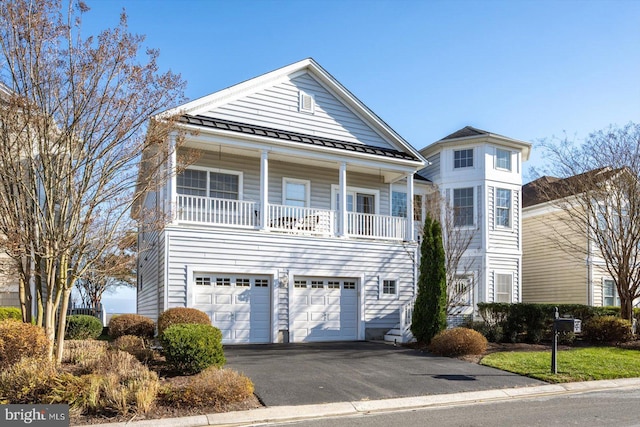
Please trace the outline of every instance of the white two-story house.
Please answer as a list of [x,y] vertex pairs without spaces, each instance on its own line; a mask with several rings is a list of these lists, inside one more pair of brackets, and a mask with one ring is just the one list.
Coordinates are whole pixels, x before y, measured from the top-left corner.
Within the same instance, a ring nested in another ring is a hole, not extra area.
[[513,303],[521,301],[522,238],[521,209],[522,163],[528,159],[531,147],[529,143],[502,136],[467,126],[419,151],[429,161],[428,165],[420,174],[437,186],[453,217],[453,225],[469,233],[470,241],[458,266],[457,275],[461,282],[470,284],[467,298],[469,308],[458,311],[460,315],[471,315],[477,302],[504,302]]
[[[213,325],[221,329],[224,343],[258,343],[377,339],[399,322],[400,309],[415,297],[417,243],[413,231],[413,212],[414,174],[426,165],[423,156],[312,59],[306,59],[180,106],[172,112],[181,114],[179,126],[187,138],[166,164],[169,179],[147,195],[135,213],[140,219],[137,312],[153,318],[170,307],[194,307],[209,314]],[[408,196],[405,217],[392,215],[392,193],[399,184]],[[168,219],[160,226],[155,226],[152,212],[162,212]],[[175,137],[166,142],[174,145]]]

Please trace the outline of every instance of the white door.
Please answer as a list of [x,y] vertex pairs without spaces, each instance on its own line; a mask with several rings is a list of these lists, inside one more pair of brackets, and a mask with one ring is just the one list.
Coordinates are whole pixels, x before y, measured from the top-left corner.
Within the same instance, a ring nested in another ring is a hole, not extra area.
[[295,278],[292,299],[290,304],[291,334],[291,342],[331,341],[356,340],[358,336],[358,310],[357,281],[353,279],[329,278]]
[[268,276],[240,276],[224,274],[196,274],[195,279],[193,307],[209,314],[213,325],[222,331],[222,343],[227,344],[256,343],[270,343],[270,285],[271,281]]

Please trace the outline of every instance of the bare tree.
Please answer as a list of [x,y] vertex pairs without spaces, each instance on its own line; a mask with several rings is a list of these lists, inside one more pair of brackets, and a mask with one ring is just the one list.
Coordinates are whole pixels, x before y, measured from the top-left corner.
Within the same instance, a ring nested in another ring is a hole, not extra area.
[[[555,229],[553,240],[567,252],[583,262],[593,255],[599,256],[604,263],[604,267],[616,285],[621,304],[621,318],[632,320],[633,300],[640,297],[640,193],[640,125],[629,124],[623,127],[612,127],[592,133],[580,145],[566,138],[545,141],[542,145],[547,153],[548,166],[542,171],[547,175],[531,183],[529,197],[535,197],[540,202],[548,202],[563,214],[558,216],[558,225]],[[584,236],[589,240],[587,244],[575,236]]]
[[136,241],[134,233],[127,233],[123,241],[119,242],[118,246],[102,252],[101,255],[93,257],[93,262],[91,267],[80,277],[75,281],[75,288],[81,300],[83,306],[97,309],[101,303],[104,294],[121,286],[136,287],[136,256],[135,245]]
[[[140,50],[144,38],[129,33],[124,12],[117,27],[103,31],[96,37],[84,38],[81,33],[82,15],[90,9],[82,2],[68,2],[65,8],[59,0],[14,0],[0,2],[0,79],[7,89],[0,113],[0,229],[7,252],[22,266],[22,284],[25,294],[30,282],[35,280],[37,297],[42,301],[42,322],[52,343],[58,330],[57,360],[61,361],[66,311],[74,282],[85,275],[122,237],[123,223],[129,220],[129,209],[150,182],[137,181],[137,167],[144,150],[146,156],[144,165],[147,170],[157,169],[169,155],[168,134],[174,127],[171,116],[147,126],[148,118],[182,101],[183,81],[173,73],[159,73],[157,63],[158,51],[146,50],[146,60]],[[49,353],[53,357],[53,343]]]
[[456,222],[456,211],[449,201],[438,190],[428,195],[425,201],[426,209],[433,217],[441,219],[440,223],[442,229],[443,243],[445,254],[445,264],[447,288],[447,315],[459,315],[472,304],[473,287],[475,283],[470,279],[474,262],[473,258],[469,256],[468,250],[474,237],[478,232],[478,227],[461,227]]

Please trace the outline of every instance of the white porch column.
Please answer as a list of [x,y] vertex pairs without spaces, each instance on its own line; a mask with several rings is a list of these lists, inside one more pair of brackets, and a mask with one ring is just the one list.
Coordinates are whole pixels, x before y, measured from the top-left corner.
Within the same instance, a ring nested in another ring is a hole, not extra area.
[[259,214],[260,222],[260,230],[267,230],[268,218],[268,151],[263,149],[261,153],[260,170],[260,216]]
[[405,240],[410,241],[414,241],[414,188],[413,173],[409,173],[406,178],[407,182],[407,192],[406,190],[407,198],[407,228],[406,232],[407,234]]
[[177,206],[177,156],[176,139],[175,135],[171,135],[169,139],[169,153],[170,153],[168,169],[168,185],[166,184],[170,196],[164,200],[169,200],[169,206],[165,208],[170,219],[171,222],[175,222],[177,219],[176,215],[178,211]]
[[339,214],[338,225],[338,237],[345,237],[347,234],[347,191],[346,174],[347,166],[345,161],[340,164],[339,177],[339,209],[338,216]]

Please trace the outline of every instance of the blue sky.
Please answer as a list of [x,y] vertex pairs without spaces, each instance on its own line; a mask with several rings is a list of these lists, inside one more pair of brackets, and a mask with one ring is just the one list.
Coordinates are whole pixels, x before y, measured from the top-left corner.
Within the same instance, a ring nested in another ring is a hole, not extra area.
[[[534,143],[531,165],[544,166],[544,160],[535,145],[539,140],[567,134],[578,139],[609,125],[640,121],[640,1],[526,1],[312,0],[213,1],[197,0],[86,0],[92,10],[85,16],[84,29],[85,35],[117,23],[120,10],[126,8],[131,32],[146,35],[145,46],[160,49],[160,66],[181,74],[188,84],[186,95],[192,100],[307,57],[313,58],[416,148],[420,149],[466,125]],[[525,164],[525,179],[530,177]]]

